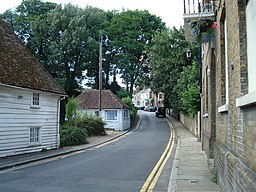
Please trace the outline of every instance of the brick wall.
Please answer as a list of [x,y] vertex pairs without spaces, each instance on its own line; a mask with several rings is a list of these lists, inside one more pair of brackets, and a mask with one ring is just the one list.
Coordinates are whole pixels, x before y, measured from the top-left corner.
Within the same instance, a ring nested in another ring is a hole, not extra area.
[[[216,137],[214,151],[214,161],[218,176],[218,182],[223,192],[230,191],[234,192],[239,191],[256,191],[256,108],[256,104],[243,107],[237,107],[236,100],[248,93],[247,57],[246,36],[246,21],[245,16],[246,0],[221,0],[219,4],[219,8],[217,12],[217,20],[220,25],[217,35],[215,51],[216,51],[216,110]],[[226,93],[226,77],[225,60],[224,23],[223,21],[226,17],[227,25],[227,47],[228,79],[229,83],[228,90],[228,99]],[[218,112],[219,109],[225,105],[226,103],[227,105],[226,109]],[[208,131],[212,129],[211,126]]]

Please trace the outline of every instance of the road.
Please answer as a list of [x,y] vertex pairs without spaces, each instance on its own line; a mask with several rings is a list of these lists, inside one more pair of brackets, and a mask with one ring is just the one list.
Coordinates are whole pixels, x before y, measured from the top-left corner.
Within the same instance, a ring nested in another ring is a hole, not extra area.
[[156,118],[153,112],[148,112],[140,111],[141,123],[138,129],[132,131],[128,134],[118,140],[103,146],[72,155],[64,156],[62,158],[37,165],[33,165],[12,171],[0,174],[0,192],[81,192],[85,191],[92,192],[136,192],[141,190],[150,174],[165,150],[170,138],[170,128],[164,118]]

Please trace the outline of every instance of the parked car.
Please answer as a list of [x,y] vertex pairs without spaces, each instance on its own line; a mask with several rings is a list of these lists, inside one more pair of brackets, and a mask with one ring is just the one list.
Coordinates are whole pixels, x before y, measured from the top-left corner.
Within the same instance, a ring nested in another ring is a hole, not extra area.
[[148,110],[151,112],[155,112],[156,111],[156,107],[152,106],[151,107],[150,106]]
[[147,107],[146,105],[144,108],[144,111],[148,111],[149,109],[148,105]]
[[166,111],[165,107],[158,107],[156,111],[155,112],[156,117],[163,116],[161,117],[166,117]]

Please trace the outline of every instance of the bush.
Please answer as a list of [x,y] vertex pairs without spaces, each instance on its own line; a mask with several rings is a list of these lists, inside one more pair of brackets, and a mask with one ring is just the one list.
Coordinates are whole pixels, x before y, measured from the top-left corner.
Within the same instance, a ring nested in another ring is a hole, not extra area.
[[76,123],[77,121],[77,125],[79,128],[86,129],[87,131],[89,136],[93,136],[91,135],[97,136],[102,135],[106,135],[106,133],[104,127],[105,123],[102,119],[101,117],[95,117],[91,115],[89,115],[85,113],[86,114],[81,114],[77,116]]
[[132,102],[132,99],[129,97],[125,97],[127,98],[122,98],[122,102],[123,102],[127,105],[129,106],[130,113],[130,117],[131,125],[134,120],[138,109],[135,107],[134,106]]
[[88,137],[88,135],[86,129],[82,129],[76,126],[72,126],[67,124],[64,124],[60,129],[60,146],[69,146],[80,145],[88,143],[86,137]]

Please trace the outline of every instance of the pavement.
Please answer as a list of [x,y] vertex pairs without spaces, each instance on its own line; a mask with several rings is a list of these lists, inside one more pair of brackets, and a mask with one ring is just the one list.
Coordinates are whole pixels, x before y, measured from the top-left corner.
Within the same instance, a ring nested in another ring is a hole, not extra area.
[[111,141],[120,137],[130,131],[128,130],[124,131],[120,131],[106,130],[107,135],[101,136],[95,136],[87,138],[88,144],[78,146],[68,147],[63,147],[58,149],[50,150],[43,152],[39,152],[24,154],[5,157],[1,157],[0,160],[0,170],[11,168],[21,165],[38,161],[50,158],[56,157],[67,154],[96,147],[103,144]]
[[[202,147],[201,142],[198,142],[197,138],[182,124],[180,122],[169,116],[166,116],[171,123],[175,131],[177,145],[170,177],[168,188],[168,192],[186,192],[190,191],[205,192],[215,192],[220,191],[217,184],[213,183],[211,180],[211,174],[207,164],[207,158],[204,151],[202,151]],[[19,155],[12,156],[0,158],[0,170],[11,168],[21,165],[59,156],[75,152],[92,148],[118,138],[130,131],[131,130],[123,131],[119,131],[107,130],[107,135],[103,136],[93,137],[88,138],[89,144],[71,147],[66,147],[48,151],[42,152]],[[140,119],[136,125],[136,129],[140,123]]]
[[191,191],[202,192],[216,192],[220,191],[217,184],[212,182],[211,179],[212,175],[208,167],[207,162],[207,158],[205,153],[202,149],[202,145],[194,135],[181,123],[173,118],[169,116],[167,118],[171,123],[175,131],[177,144],[175,155],[171,172],[171,174],[168,188],[168,192],[187,192]]

